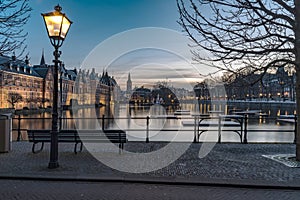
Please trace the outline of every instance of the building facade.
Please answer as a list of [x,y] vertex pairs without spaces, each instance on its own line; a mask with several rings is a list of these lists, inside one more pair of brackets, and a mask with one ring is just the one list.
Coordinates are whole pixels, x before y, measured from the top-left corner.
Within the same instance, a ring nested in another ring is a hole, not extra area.
[[199,83],[194,86],[194,91],[197,99],[202,100],[226,100],[224,99],[233,100],[244,100],[281,101],[287,101],[285,100],[295,101],[295,92],[296,76],[294,71],[290,69],[286,69],[283,67],[277,69],[277,71],[272,73],[266,73],[262,76],[261,74],[256,74],[252,73],[232,76],[230,80],[226,79],[221,83],[214,83],[209,80],[205,80]]
[[[45,63],[44,54],[39,65],[30,65],[28,58],[24,61],[16,59],[16,57],[0,56],[0,108],[10,108],[21,109],[25,108],[32,109],[52,107],[53,79],[53,66]],[[68,107],[74,104],[79,105],[104,105],[113,101],[117,100],[117,95],[113,94],[118,90],[119,86],[113,77],[109,76],[107,72],[101,75],[95,72],[95,69],[89,70],[66,69],[64,64],[59,65],[59,86],[58,90],[59,96],[59,100],[58,105],[62,107]],[[13,101],[16,96],[21,97],[15,102]]]

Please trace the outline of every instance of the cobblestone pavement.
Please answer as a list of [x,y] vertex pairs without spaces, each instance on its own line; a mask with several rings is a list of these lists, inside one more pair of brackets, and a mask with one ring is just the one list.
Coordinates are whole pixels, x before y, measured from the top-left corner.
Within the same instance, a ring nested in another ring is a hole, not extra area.
[[0,199],[10,200],[15,199],[45,200],[50,199],[94,200],[105,199],[119,200],[128,199],[133,200],[135,199],[154,200],[158,199],[187,200],[199,199],[204,200],[239,200],[241,199],[246,200],[250,199],[261,200],[271,200],[275,199],[286,200],[295,200],[299,199],[300,191],[294,190],[285,190],[242,188],[196,186],[187,186],[151,184],[121,183],[99,183],[77,182],[51,181],[35,181],[13,180],[0,180]]
[[[262,156],[262,155],[283,154],[293,154],[295,151],[295,145],[291,144],[243,144],[227,143],[217,144],[207,156],[203,158],[198,158],[199,150],[202,144],[191,144],[190,148],[177,160],[168,166],[152,172],[140,174],[134,174],[122,172],[106,166],[96,159],[85,149],[81,153],[75,154],[73,152],[74,145],[70,144],[60,144],[59,149],[59,159],[60,167],[56,169],[48,169],[49,155],[49,144],[46,144],[45,149],[40,153],[34,155],[31,151],[32,144],[28,142],[13,142],[11,152],[0,154],[0,177],[20,177],[51,178],[91,179],[139,180],[150,179],[158,182],[162,180],[172,182],[178,182],[225,183],[243,185],[251,185],[284,186],[286,187],[291,186],[300,187],[300,168],[290,168],[282,164]],[[138,143],[130,142],[125,145],[125,153],[120,155],[115,151],[108,149],[99,153],[111,159],[116,159],[120,157],[126,157],[128,153],[126,151],[135,152],[147,152],[154,151],[163,147],[167,143]],[[158,158],[156,162],[162,162]],[[180,142],[177,147],[180,148]]]

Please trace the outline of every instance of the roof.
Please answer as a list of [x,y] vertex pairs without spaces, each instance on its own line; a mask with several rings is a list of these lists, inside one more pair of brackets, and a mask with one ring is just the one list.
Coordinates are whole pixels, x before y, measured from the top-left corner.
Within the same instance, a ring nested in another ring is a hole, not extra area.
[[[44,63],[41,63],[41,65],[37,65],[31,66],[24,61],[14,58],[16,57],[12,57],[4,56],[0,55],[0,70],[17,73],[19,74],[23,74],[31,76],[40,77],[44,79],[47,75],[51,66]],[[63,74],[63,78],[67,80],[70,80],[75,81],[77,77],[79,80],[84,82],[88,79],[93,80],[98,80],[100,81],[99,82],[108,86],[117,86],[117,83],[114,77],[109,76],[107,72],[104,75],[104,71],[102,77],[99,79],[99,75],[98,75],[93,68],[91,72],[87,71],[81,71],[80,69],[79,73],[75,67],[73,70],[67,70],[63,64],[60,69]]]
[[106,71],[105,75],[103,71],[102,77],[101,77],[99,82],[102,84],[104,84],[108,86],[116,86],[117,84],[116,80],[112,77],[110,77]]
[[0,69],[5,71],[10,72],[27,75],[39,77],[41,76],[36,72],[32,66],[30,66],[25,62],[21,60],[15,59],[16,58],[1,55],[0,58]]
[[47,75],[49,68],[50,67],[40,66],[36,66],[35,65],[34,70],[37,74],[39,74],[40,77],[45,78]]

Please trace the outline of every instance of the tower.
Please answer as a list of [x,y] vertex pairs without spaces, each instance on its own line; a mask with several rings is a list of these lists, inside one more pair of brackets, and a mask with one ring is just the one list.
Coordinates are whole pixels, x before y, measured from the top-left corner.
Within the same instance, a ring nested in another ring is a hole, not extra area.
[[130,94],[132,91],[132,83],[130,73],[128,74],[127,87],[127,94]]

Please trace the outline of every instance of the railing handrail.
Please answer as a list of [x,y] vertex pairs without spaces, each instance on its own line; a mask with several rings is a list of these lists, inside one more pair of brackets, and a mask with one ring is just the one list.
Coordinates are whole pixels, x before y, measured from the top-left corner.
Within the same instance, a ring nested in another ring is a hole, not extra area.
[[[220,115],[214,116],[204,116],[202,117],[198,116],[194,116],[176,115],[171,117],[166,115],[159,116],[149,116],[127,117],[107,117],[104,115],[101,117],[94,118],[72,117],[59,117],[60,123],[64,120],[102,120],[102,129],[104,129],[104,124],[105,120],[119,120],[126,119],[126,120],[130,119],[134,120],[137,119],[146,121],[146,127],[138,129],[131,128],[123,129],[126,131],[146,131],[146,142],[149,142],[149,132],[154,131],[180,131],[178,130],[187,131],[194,131],[195,136],[196,138],[196,133],[198,124],[196,122],[197,120],[202,119],[220,119],[221,117]],[[275,117],[255,115],[256,116],[248,115],[240,115],[243,119],[243,123],[244,139],[244,143],[247,143],[247,136],[248,132],[294,132],[294,144],[296,140],[297,124],[297,118],[294,114],[295,123],[294,121],[294,130],[270,129],[248,129],[249,124],[248,121],[250,119],[258,119],[262,118],[267,120],[275,120],[280,117]],[[190,119],[195,121],[194,127],[192,129],[186,128],[167,128],[157,129],[149,127],[150,120],[162,120],[160,119],[182,120],[186,119]],[[45,117],[41,118],[35,117],[21,117],[19,114],[18,117],[13,117],[12,120],[18,120],[18,127],[11,130],[18,131],[18,136],[17,141],[20,141],[21,137],[21,131],[25,131],[28,129],[21,129],[21,120],[49,120],[53,118],[49,117]],[[289,119],[292,119],[289,115]],[[162,116],[166,116],[165,118]]]
[[[176,115],[169,115],[171,116],[165,115],[158,115],[154,116],[148,115],[149,116],[126,117],[108,117],[104,116],[105,119],[145,119],[145,120],[149,117],[149,119],[192,119],[196,118],[194,116]],[[264,116],[257,115],[251,116],[253,115],[248,115],[247,118],[250,119],[264,118],[267,119],[284,119],[286,118],[283,116],[289,116],[285,119],[296,119],[296,115],[282,115],[276,117]],[[13,117],[12,119],[14,120],[19,119],[25,119],[29,120],[40,119],[53,119],[50,117],[19,117],[21,115],[18,115],[18,117]],[[90,117],[58,117],[61,119],[103,119],[103,115],[102,117],[98,117],[94,118]],[[205,116],[199,118],[204,118],[217,119],[219,118],[218,114],[217,116]],[[294,116],[294,118],[289,117],[291,116]],[[239,116],[243,116],[245,115],[241,115]]]

